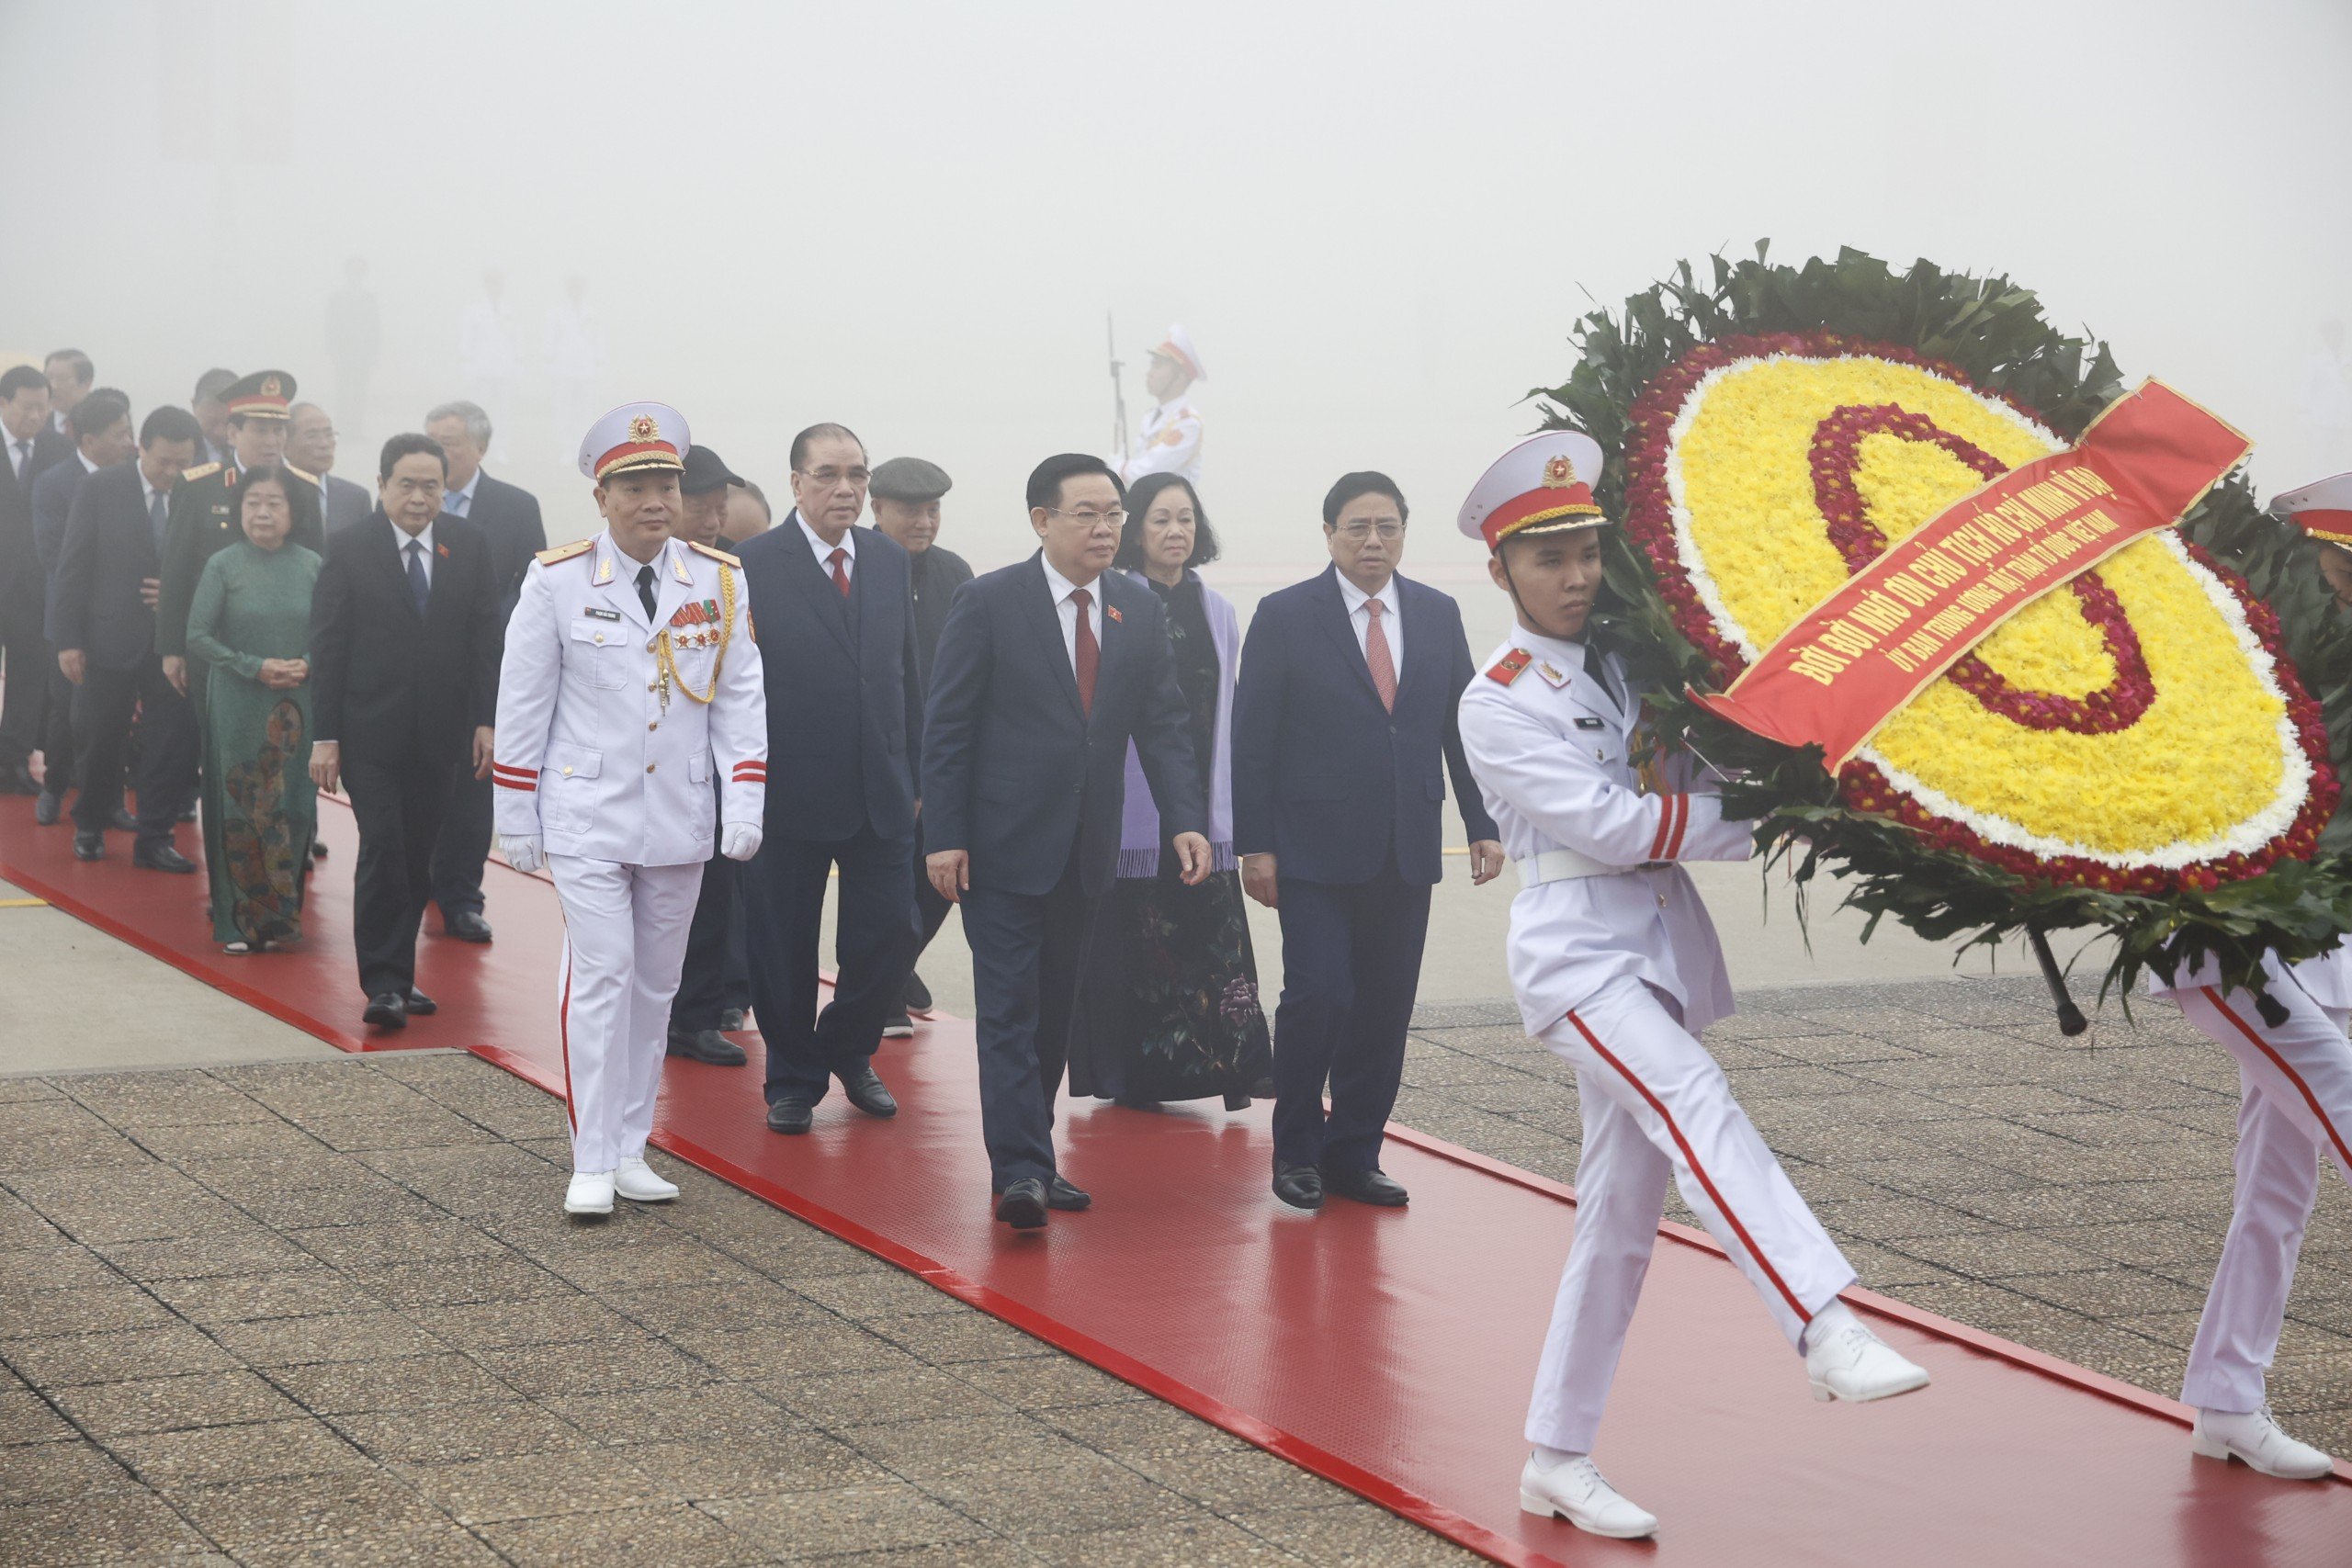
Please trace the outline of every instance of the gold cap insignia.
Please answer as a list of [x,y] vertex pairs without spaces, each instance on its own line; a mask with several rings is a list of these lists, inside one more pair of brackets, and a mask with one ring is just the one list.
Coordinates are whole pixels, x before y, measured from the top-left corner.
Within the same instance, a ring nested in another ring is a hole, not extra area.
[[262,383],[260,390],[263,396],[273,398],[280,396],[282,391],[282,386],[278,378],[273,375],[266,378]]
[[632,419],[629,425],[629,437],[633,442],[650,442],[659,439],[660,433],[657,419],[650,414],[640,414]]
[[1553,457],[1545,463],[1541,482],[1544,488],[1567,488],[1579,482],[1572,462],[1566,455]]

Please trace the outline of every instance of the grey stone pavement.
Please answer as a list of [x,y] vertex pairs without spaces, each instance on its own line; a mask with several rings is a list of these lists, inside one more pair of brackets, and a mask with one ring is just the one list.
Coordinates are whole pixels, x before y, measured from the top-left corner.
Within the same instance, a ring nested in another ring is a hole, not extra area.
[[[422,1053],[156,1070],[0,1077],[0,1563],[102,1562],[651,1563],[1415,1563],[1476,1560],[1340,1490],[1153,1400],[702,1174],[657,1159],[686,1190],[683,1202],[581,1227],[556,1212],[565,1146],[557,1102],[469,1055]],[[2235,1081],[2229,1057],[2154,1003],[2062,1041],[2033,983],[2002,977],[1752,991],[1711,1041],[1751,1112],[1872,1288],[2165,1393],[2173,1393],[2226,1216]],[[1562,1065],[1521,1036],[1507,1002],[1430,1002],[1418,1017],[1398,1121],[1550,1177],[1574,1174],[1576,1094]],[[2310,1233],[2273,1393],[2290,1427],[2315,1441],[2352,1450],[2352,1201],[2331,1178]]]

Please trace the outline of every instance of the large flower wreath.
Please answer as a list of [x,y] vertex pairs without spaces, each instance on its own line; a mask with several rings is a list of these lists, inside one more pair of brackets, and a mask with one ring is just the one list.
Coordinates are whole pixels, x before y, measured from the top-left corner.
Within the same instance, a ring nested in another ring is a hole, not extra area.
[[2117,937],[2109,985],[2213,958],[2229,982],[2254,983],[2265,950],[2292,961],[2327,950],[2352,923],[2352,826],[2335,823],[2338,762],[2352,760],[2352,626],[2334,612],[2301,536],[2261,513],[2242,479],[2212,491],[2183,525],[2136,542],[2015,615],[1897,714],[1831,777],[1817,747],[1797,750],[1744,731],[1690,702],[1688,690],[1718,691],[1849,574],[1993,477],[2069,445],[2123,389],[2106,346],[2063,335],[2044,321],[2035,297],[2001,278],[1973,278],[1918,263],[1905,275],[1852,250],[1795,268],[1770,264],[1761,246],[1753,261],[1714,260],[1711,285],[1684,263],[1674,278],[1578,324],[1581,364],[1548,398],[1547,422],[1586,429],[1611,455],[1599,499],[1626,526],[1611,532],[1603,635],[1619,630],[1661,728],[1740,776],[1727,790],[1727,809],[1757,816],[1768,854],[1792,858],[1801,890],[1824,867],[1847,874],[1846,903],[1936,939],[1995,943],[2018,932],[2087,928]]

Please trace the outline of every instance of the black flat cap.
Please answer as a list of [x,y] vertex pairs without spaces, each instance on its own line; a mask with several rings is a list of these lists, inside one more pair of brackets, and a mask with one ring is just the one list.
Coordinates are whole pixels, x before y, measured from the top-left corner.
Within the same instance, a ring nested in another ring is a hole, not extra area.
[[686,495],[706,494],[729,485],[741,487],[747,482],[731,471],[715,450],[706,446],[691,446],[684,457],[681,490]]
[[910,503],[927,502],[938,499],[952,488],[952,481],[944,470],[925,459],[901,457],[886,460],[873,470],[868,492],[874,497]]

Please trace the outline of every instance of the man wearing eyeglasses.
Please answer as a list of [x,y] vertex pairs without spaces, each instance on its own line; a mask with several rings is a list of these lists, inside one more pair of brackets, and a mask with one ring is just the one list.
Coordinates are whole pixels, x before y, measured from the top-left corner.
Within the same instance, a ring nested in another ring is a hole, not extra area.
[[1457,604],[1447,594],[1398,575],[1409,511],[1393,479],[1371,470],[1343,475],[1324,499],[1324,535],[1333,565],[1317,577],[1266,597],[1254,613],[1244,646],[1233,718],[1233,821],[1246,893],[1281,916],[1284,983],[1274,1020],[1274,1192],[1294,1208],[1320,1209],[1326,1191],[1377,1206],[1404,1206],[1408,1191],[1378,1168],[1383,1130],[1396,1096],[1426,933],[1431,887],[1442,876],[1441,811],[1449,770],[1469,841],[1473,885],[1492,881],[1504,864],[1498,832],[1467,767],[1456,719],[1458,698],[1474,673]]
[[[741,872],[752,1011],[766,1046],[766,1124],[778,1134],[805,1134],[834,1078],[852,1105],[870,1118],[891,1118],[899,1107],[872,1062],[917,939],[912,869],[916,774],[922,702],[914,645],[910,563],[904,548],[875,529],[859,526],[871,474],[863,443],[845,426],[825,423],[800,432],[789,448],[794,508],[782,524],[745,542],[740,552],[764,665],[780,672],[767,699],[769,760],[763,848]],[[839,867],[835,984],[830,1001],[819,1011],[820,922],[833,868]]]
[[956,593],[931,666],[922,772],[926,870],[937,893],[964,906],[964,930],[973,954],[982,1119],[999,1218],[1019,1231],[1043,1228],[1049,1210],[1085,1210],[1091,1197],[1058,1172],[1051,1117],[1067,1060],[1069,1029],[1094,908],[1114,880],[1121,838],[1126,760],[1131,741],[1186,884],[1196,885],[1210,873],[1204,793],[1159,596],[1111,567],[1125,519],[1123,490],[1105,461],[1085,454],[1061,454],[1037,466],[1027,483],[1030,522],[1042,547],[1024,562],[978,577]]

